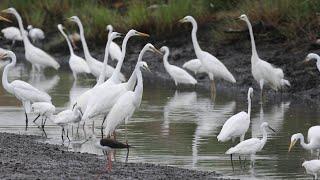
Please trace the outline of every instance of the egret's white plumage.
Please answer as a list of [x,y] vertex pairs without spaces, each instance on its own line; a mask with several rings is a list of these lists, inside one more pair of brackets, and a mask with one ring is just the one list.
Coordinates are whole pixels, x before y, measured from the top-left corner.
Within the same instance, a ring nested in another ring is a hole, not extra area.
[[27,33],[24,33],[25,31],[23,26],[22,19],[18,12],[13,8],[9,8],[5,10],[2,11],[8,13],[15,15],[16,18],[18,22],[20,30],[20,32],[22,35],[23,40],[25,48],[25,58],[32,64],[33,68],[37,68],[39,71],[44,67],[52,67],[56,69],[56,70],[59,69],[60,66],[53,57],[48,54],[39,48],[38,48],[31,44],[31,43],[27,36]]
[[230,139],[234,139],[238,137],[240,137],[240,141],[243,141],[244,139],[245,134],[247,131],[250,125],[251,104],[251,98],[253,93],[253,89],[250,87],[248,91],[248,97],[247,95],[248,103],[248,112],[244,112],[244,111],[238,113],[229,118],[224,124],[218,136],[217,137],[218,141],[223,142],[229,141]]
[[41,116],[43,116],[47,118],[50,118],[55,112],[55,106],[50,102],[36,102],[31,105],[31,109],[33,113],[38,114]]
[[193,27],[191,35],[192,35],[192,40],[195,52],[197,57],[201,62],[201,63],[205,69],[209,76],[210,80],[214,80],[214,78],[221,78],[230,82],[235,83],[236,81],[232,74],[229,71],[221,61],[220,61],[215,57],[209,53],[205,51],[201,50],[201,49],[198,43],[196,34],[198,28],[197,23],[193,17],[191,16],[187,16],[182,19],[179,21],[183,23],[185,22],[189,22],[191,23]]
[[53,123],[54,123],[62,127],[66,126],[67,125],[72,123],[76,123],[81,121],[81,111],[77,108],[73,109],[75,110],[67,109],[65,110],[60,112],[56,115],[54,115],[53,119]]
[[89,67],[86,61],[82,58],[74,54],[73,48],[67,36],[63,30],[65,28],[60,24],[57,25],[57,26],[59,30],[66,40],[69,48],[70,53],[69,64],[70,68],[72,71],[74,78],[77,79],[77,74],[84,73],[89,73],[91,72]]
[[13,47],[15,43],[15,41],[21,41],[23,40],[19,29],[15,27],[8,27],[1,30],[1,31],[5,39],[10,40],[12,41],[12,45],[11,46]]
[[251,63],[252,74],[254,78],[259,84],[261,89],[261,93],[263,92],[263,88],[264,84],[268,84],[273,89],[277,91],[278,90],[282,87],[285,86],[290,86],[290,82],[288,80],[284,79],[284,74],[282,69],[280,68],[276,68],[271,64],[259,58],[256,48],[252,27],[250,22],[247,16],[243,14],[239,18],[247,23],[251,39],[252,52]]
[[320,171],[320,160],[312,160],[308,161],[304,161],[302,165],[302,168],[303,166],[306,170],[307,174],[309,174],[314,175],[314,179],[317,179],[318,174]]
[[307,145],[305,142],[303,134],[299,133],[292,135],[291,139],[291,143],[289,149],[290,152],[292,148],[299,139],[301,145],[304,149],[313,151],[314,150],[318,150],[319,153],[320,147],[320,126],[313,126],[309,128],[308,132],[307,139],[309,143]]
[[42,30],[39,28],[35,28],[31,25],[28,25],[27,30],[28,28],[29,32],[28,34],[32,41],[34,43],[39,40],[41,40],[45,39],[45,35],[43,31],[44,30]]
[[200,60],[198,59],[193,59],[191,60],[190,60],[184,63],[182,67],[191,71],[196,74],[199,73],[206,73],[206,71],[204,67],[202,65]]
[[306,62],[307,62],[314,59],[315,61],[316,59],[316,65],[319,72],[320,70],[320,56],[317,54],[313,53],[309,53],[306,58],[305,61]]
[[[121,59],[122,55],[122,52],[119,46],[119,45],[116,44],[116,43],[112,41],[109,48],[109,53],[112,60],[117,60],[117,61]],[[108,30],[108,39],[113,31],[113,29],[112,25],[107,25],[106,29]]]
[[178,86],[178,84],[190,84],[194,85],[197,84],[197,80],[188,73],[188,72],[181,68],[174,65],[169,64],[168,60],[169,52],[169,48],[165,46],[164,46],[162,47],[161,47],[160,51],[164,53],[163,60],[164,66],[166,70],[174,81],[175,81],[175,85]]
[[[103,63],[99,61],[92,57],[89,51],[85,38],[84,33],[83,26],[80,20],[77,16],[73,16],[69,18],[69,19],[74,22],[78,25],[80,31],[80,35],[84,53],[85,57],[86,60],[88,64],[92,74],[98,79],[103,69]],[[106,70],[104,71],[105,75],[106,78],[112,77],[111,76],[114,70],[114,68],[109,65],[106,65]],[[124,75],[122,73],[121,76],[121,80],[124,81],[125,79]]]

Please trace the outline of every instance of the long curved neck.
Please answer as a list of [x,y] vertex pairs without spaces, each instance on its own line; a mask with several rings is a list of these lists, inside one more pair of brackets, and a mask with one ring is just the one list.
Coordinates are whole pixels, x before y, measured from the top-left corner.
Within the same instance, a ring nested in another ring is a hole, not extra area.
[[266,127],[262,127],[261,130],[263,134],[263,136],[261,140],[262,142],[261,146],[262,148],[265,144],[267,140],[267,134]]
[[71,55],[75,55],[74,54],[73,48],[70,41],[69,40],[69,39],[65,33],[62,29],[59,29],[59,30],[66,40],[68,45],[69,49]]
[[252,56],[254,56],[258,57],[257,51],[256,48],[255,41],[253,33],[252,26],[249,20],[244,21],[246,22],[248,27],[251,41],[252,52]]
[[98,84],[102,84],[105,80],[105,74],[107,67],[108,62],[109,50],[111,42],[111,41],[112,40],[108,39],[105,49],[105,54],[104,58],[102,71],[99,76],[97,83]]
[[125,57],[126,52],[126,48],[127,44],[128,41],[131,36],[132,35],[127,34],[124,39],[122,45],[121,58],[118,62],[116,66],[115,71],[112,76],[117,75],[121,74],[120,73],[121,68]]
[[84,52],[85,57],[87,61],[90,61],[91,59],[91,55],[90,53],[85,39],[83,27],[82,23],[77,21],[78,22],[76,22],[79,28],[80,34],[80,36]]
[[168,61],[169,52],[167,49],[163,57],[163,59],[164,65],[167,70],[168,66],[170,66],[169,62]]
[[21,16],[16,12],[17,13],[14,13],[15,16],[18,22],[19,27],[21,35],[22,36],[25,47],[31,45],[31,43],[27,36],[26,37],[24,26],[23,28],[23,24]]
[[8,80],[8,74],[9,70],[13,68],[15,66],[16,62],[16,56],[13,56],[11,57],[12,61],[10,64],[6,65],[6,67],[4,69],[2,77],[2,82],[4,89],[5,89],[10,92],[11,90],[11,85]]
[[143,92],[143,81],[142,74],[140,69],[137,69],[136,73],[137,79],[137,84],[135,88],[134,95],[135,93],[135,102],[136,106],[140,106]]
[[201,50],[201,49],[198,42],[196,34],[197,32],[198,27],[196,21],[194,20],[192,21],[191,22],[193,27],[191,35],[192,36],[192,40],[196,55],[198,56],[198,54]]
[[301,136],[299,137],[301,146],[305,149],[310,150],[312,148],[310,143],[308,144],[306,144],[304,140],[304,136]]
[[248,96],[248,109],[247,113],[248,111],[249,120],[250,122],[251,114],[251,98],[249,93]]

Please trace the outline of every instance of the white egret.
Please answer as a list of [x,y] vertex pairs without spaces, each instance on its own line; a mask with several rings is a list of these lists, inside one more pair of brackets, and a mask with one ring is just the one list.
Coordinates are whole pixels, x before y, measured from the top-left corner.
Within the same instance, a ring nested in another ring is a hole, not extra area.
[[59,30],[66,40],[69,48],[70,54],[69,63],[70,69],[71,69],[75,80],[77,80],[77,74],[84,73],[89,73],[91,72],[89,67],[86,61],[82,58],[74,54],[73,48],[67,36],[63,30],[65,28],[60,24],[57,25],[57,26]]
[[60,66],[53,57],[48,54],[39,48],[38,48],[31,44],[30,40],[28,38],[26,33],[23,32],[25,31],[24,29],[21,16],[19,14],[14,8],[9,8],[2,11],[3,12],[13,14],[16,18],[17,19],[22,36],[25,48],[25,57],[32,65],[33,69],[36,68],[40,71],[42,67],[52,67],[57,70]]
[[[84,53],[85,57],[86,60],[88,64],[92,74],[98,79],[102,71],[103,67],[103,63],[99,61],[92,57],[89,51],[85,38],[84,33],[83,26],[80,20],[77,16],[73,16],[69,18],[69,20],[75,22],[78,26],[80,31],[80,35]],[[111,76],[114,70],[114,68],[109,65],[107,65],[106,68],[105,73],[104,71],[106,78],[112,77]],[[126,80],[125,79],[124,75],[122,73],[121,76],[122,81]]]
[[317,150],[318,154],[318,158],[319,157],[320,143],[320,126],[313,126],[309,128],[307,138],[309,143],[307,145],[305,142],[303,134],[299,133],[295,134],[291,136],[291,141],[288,152],[292,151],[291,150],[298,140],[300,140],[300,143],[303,148],[307,150],[311,150],[311,153],[313,150]]
[[[106,118],[106,122],[107,122],[105,130],[107,136],[111,136],[111,134],[115,132],[116,128],[123,122],[127,123],[128,121],[132,116],[136,109],[140,107],[141,102],[143,93],[143,80],[141,72],[140,67],[145,68],[145,69],[150,71],[148,67],[147,63],[142,61],[138,63],[138,67],[136,70],[137,84],[134,91],[133,90],[129,91],[128,91],[119,97],[119,98],[116,102],[112,107]],[[126,136],[126,143],[127,141],[127,134]]]
[[191,60],[190,60],[184,63],[182,67],[191,71],[195,74],[200,73],[206,73],[206,71],[204,67],[202,65],[200,60],[198,59],[193,59]]
[[42,30],[39,28],[35,28],[31,25],[27,25],[29,26],[27,28],[29,32],[28,34],[32,41],[34,43],[39,40],[41,40],[45,39],[45,35],[43,31],[44,30]]
[[[112,60],[117,60],[117,61],[121,59],[122,55],[122,52],[120,48],[117,44],[112,41],[110,45],[109,52],[110,56]],[[106,29],[108,30],[108,39],[113,31],[113,29],[112,25],[107,25]]]
[[280,68],[276,68],[271,64],[259,58],[256,48],[252,27],[248,17],[244,14],[238,18],[246,22],[248,27],[251,39],[252,53],[251,60],[252,74],[255,80],[259,83],[261,90],[261,98],[263,95],[263,88],[264,84],[269,84],[271,88],[277,91],[279,89],[284,86],[290,86],[290,82],[288,80],[284,79],[284,74],[282,69]]
[[198,28],[196,20],[191,16],[187,16],[182,19],[178,22],[184,23],[189,21],[193,26],[191,35],[194,48],[197,58],[198,58],[208,74],[209,77],[212,82],[212,87],[214,92],[215,91],[215,87],[214,78],[221,78],[232,83],[236,83],[236,81],[232,74],[229,71],[221,61],[219,61],[216,57],[205,51],[201,50],[201,49],[198,42],[196,34]]
[[309,62],[309,61],[314,59],[315,61],[316,59],[316,65],[319,72],[320,70],[320,56],[317,54],[313,53],[309,53],[305,59],[304,62]]
[[[42,124],[42,129],[45,124],[45,123],[48,118],[50,119],[51,117],[55,112],[55,106],[50,102],[36,102],[31,105],[31,111],[36,114],[38,114],[38,116],[33,120],[34,124],[38,118],[41,117],[42,121],[41,126]],[[44,120],[42,119],[45,118]]]
[[0,59],[7,58],[7,57],[11,59],[11,63],[5,66],[2,77],[2,84],[5,90],[11,94],[15,95],[17,99],[19,99],[22,103],[25,111],[26,123],[26,129],[28,125],[28,118],[27,113],[30,113],[31,109],[31,103],[38,102],[51,102],[51,98],[48,94],[37,89],[31,85],[23,81],[19,80],[15,80],[10,83],[8,81],[8,73],[16,64],[16,56],[12,51],[8,51],[5,53],[0,55]]
[[8,27],[1,30],[1,31],[5,39],[10,40],[12,41],[11,48],[13,48],[15,44],[16,41],[22,41],[23,39],[22,37],[19,29],[15,27]]
[[169,64],[168,60],[169,52],[169,48],[165,46],[164,46],[162,47],[161,47],[160,51],[164,53],[163,60],[164,66],[166,70],[174,81],[176,86],[178,86],[178,84],[190,84],[194,85],[197,84],[197,80],[186,71],[183,69],[177,66]]
[[[267,127],[274,132],[276,131],[270,127],[267,122],[263,122],[260,127],[263,135],[262,139],[256,138],[252,138],[245,140],[241,142],[235,146],[231,148],[226,151],[226,154],[230,154],[230,155],[232,166],[233,167],[232,155],[234,154],[243,155],[254,155],[258,152],[261,151],[266,143],[267,139],[267,133],[266,129]],[[251,165],[254,165],[254,161],[252,162],[253,164]],[[239,156],[240,162],[241,160]]]
[[308,161],[304,161],[302,165],[302,168],[303,166],[306,170],[307,174],[313,175],[314,177],[314,179],[318,179],[317,176],[320,171],[320,160],[312,160]]
[[247,99],[248,101],[248,112],[246,112],[242,111],[234,115],[227,120],[224,124],[217,138],[219,142],[225,142],[230,140],[230,139],[234,140],[235,138],[240,137],[240,141],[243,141],[244,139],[245,134],[247,131],[250,125],[251,105],[251,100],[253,93],[253,89],[250,87],[248,91]]

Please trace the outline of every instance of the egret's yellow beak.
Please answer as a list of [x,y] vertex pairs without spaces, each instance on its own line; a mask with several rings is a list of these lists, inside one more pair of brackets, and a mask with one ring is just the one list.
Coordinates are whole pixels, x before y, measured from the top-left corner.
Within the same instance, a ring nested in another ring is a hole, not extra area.
[[180,23],[184,23],[187,22],[183,19],[185,18],[179,20]]
[[9,22],[11,23],[12,21],[8,19],[1,16],[0,15],[0,20],[4,21]]
[[150,35],[145,33],[139,32],[137,32],[138,37],[139,36],[150,37]]
[[2,59],[6,58],[7,53],[6,55],[6,53],[1,53],[0,56],[0,60],[4,60]]
[[297,141],[298,140],[295,140],[291,142],[289,147],[288,152],[290,152],[293,147]]
[[0,12],[6,13],[9,13],[8,10],[9,9],[5,9]]
[[160,55],[163,55],[163,53],[157,49],[153,47],[151,47],[152,50]]

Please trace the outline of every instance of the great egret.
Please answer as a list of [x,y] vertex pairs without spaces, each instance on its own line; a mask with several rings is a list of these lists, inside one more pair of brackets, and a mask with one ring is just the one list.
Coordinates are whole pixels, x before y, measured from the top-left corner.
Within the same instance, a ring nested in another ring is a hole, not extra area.
[[9,58],[11,59],[11,63],[5,66],[2,77],[2,84],[5,90],[11,94],[15,95],[17,99],[19,99],[22,103],[25,111],[26,123],[26,128],[27,130],[28,122],[28,118],[27,113],[30,113],[31,109],[31,103],[38,102],[51,102],[51,98],[48,94],[37,89],[31,85],[23,81],[19,80],[15,80],[10,83],[8,81],[8,73],[16,64],[16,55],[11,51],[6,51],[6,53],[2,54],[0,54],[0,59]]
[[104,67],[102,69],[101,74],[95,86],[92,88],[86,91],[79,96],[76,100],[77,106],[78,106],[82,109],[81,110],[85,112],[87,107],[88,101],[92,94],[94,95],[98,95],[92,92],[101,85],[104,81],[105,75],[103,69],[105,69],[107,64],[109,51],[107,50],[110,45],[110,42],[114,39],[121,36],[120,35],[120,34],[116,32],[113,32],[107,42],[105,54],[105,58],[103,64]]
[[161,47],[160,51],[164,53],[163,60],[164,66],[166,70],[174,81],[176,86],[178,86],[178,84],[190,84],[194,85],[197,84],[197,80],[193,77],[187,72],[183,69],[179,67],[169,64],[168,60],[169,52],[169,48],[165,46]]
[[318,152],[317,156],[319,157],[320,143],[320,126],[313,126],[309,128],[307,138],[309,143],[307,145],[305,142],[303,134],[299,133],[295,134],[291,136],[291,141],[288,152],[292,151],[291,150],[298,140],[300,140],[300,143],[303,148],[307,150],[311,150],[311,153],[313,150],[317,150]]
[[28,34],[32,41],[34,43],[39,40],[41,40],[45,39],[45,35],[43,31],[44,30],[42,30],[39,28],[35,28],[31,25],[27,25],[29,26],[27,28],[29,32]]
[[[140,107],[141,102],[143,93],[143,80],[141,72],[140,67],[145,68],[145,69],[150,71],[148,67],[147,63],[142,61],[143,62],[139,62],[136,70],[137,84],[134,91],[128,91],[119,97],[119,98],[116,102],[112,107],[106,118],[106,122],[107,122],[105,130],[107,136],[111,136],[111,134],[115,132],[116,128],[123,122],[127,123],[128,121],[132,116],[136,109]],[[127,141],[127,133],[126,135],[126,143]]]
[[[88,64],[92,74],[98,79],[102,71],[103,67],[103,63],[99,61],[92,57],[89,51],[85,38],[84,33],[83,26],[80,20],[77,16],[73,16],[69,18],[69,20],[75,22],[78,26],[80,31],[80,35],[84,53],[85,57],[86,60]],[[114,68],[107,64],[106,71],[104,71],[106,78],[112,77],[111,76],[114,70]],[[124,75],[122,73],[121,76],[122,81],[126,80],[125,79]]]
[[[112,60],[117,60],[117,61],[121,59],[122,55],[121,49],[120,48],[117,44],[112,41],[110,45],[109,52],[110,56]],[[113,29],[112,25],[107,25],[106,29],[108,30],[108,39],[113,31]]]
[[320,160],[312,160],[308,161],[304,161],[302,165],[302,168],[303,166],[306,170],[307,174],[310,174],[314,176],[314,179],[317,179],[317,176],[320,171]]
[[246,22],[248,27],[251,39],[252,52],[251,63],[252,70],[252,74],[255,80],[260,84],[261,92],[261,98],[263,95],[263,88],[264,84],[269,84],[271,88],[277,91],[280,88],[284,86],[290,86],[290,82],[288,80],[284,79],[284,74],[282,69],[280,68],[276,68],[271,64],[259,58],[256,48],[252,27],[248,17],[244,14],[238,18]]
[[230,140],[230,139],[234,140],[235,138],[240,137],[240,141],[243,141],[244,139],[245,134],[247,131],[250,125],[251,105],[251,99],[253,95],[253,88],[250,87],[248,91],[247,99],[248,101],[248,111],[247,113],[243,111],[240,112],[234,115],[227,120],[224,124],[217,138],[219,142],[225,142]]
[[40,71],[42,67],[52,67],[57,70],[60,66],[55,60],[54,58],[39,48],[38,48],[31,44],[30,40],[28,38],[26,33],[24,33],[25,31],[23,26],[22,19],[18,12],[13,8],[9,8],[2,11],[3,12],[7,13],[12,14],[16,17],[17,20],[19,25],[20,31],[22,35],[25,48],[25,57],[32,65],[33,69],[36,68]]
[[71,69],[75,80],[77,80],[77,74],[84,73],[90,73],[90,69],[86,61],[82,58],[74,54],[73,48],[67,36],[63,30],[65,28],[60,24],[57,25],[57,26],[59,30],[66,40],[69,48],[70,54],[69,63],[70,69]]
[[23,39],[22,37],[19,29],[15,27],[8,27],[1,30],[1,31],[5,39],[10,40],[12,41],[11,48],[13,48],[15,44],[16,41],[22,41]]
[[[233,167],[232,155],[234,154],[245,155],[254,155],[258,152],[261,151],[266,143],[267,139],[267,133],[266,128],[268,128],[274,132],[276,131],[270,127],[267,122],[263,122],[260,127],[263,134],[263,135],[262,139],[256,138],[252,138],[245,140],[241,142],[235,146],[231,148],[226,151],[226,154],[230,154],[231,162]],[[254,160],[253,163],[252,165],[254,165]]]
[[102,88],[98,86],[99,90],[91,97],[89,102],[88,102],[86,110],[83,115],[82,119],[84,120],[95,117],[95,116],[100,115],[104,115],[104,121],[105,119],[107,114],[114,104],[115,104],[119,97],[128,91],[133,90],[136,83],[136,73],[139,62],[141,62],[143,56],[146,51],[150,51],[159,53],[161,54],[152,44],[148,43],[144,47],[141,51],[138,58],[138,62],[137,63],[134,71],[129,79],[126,83],[123,83],[111,86],[107,86],[106,89]]
[[213,91],[215,91],[215,87],[214,78],[221,78],[232,83],[236,83],[236,81],[232,74],[229,71],[221,61],[219,61],[216,57],[205,51],[201,50],[201,49],[198,42],[196,34],[198,28],[196,20],[191,16],[187,16],[182,19],[178,22],[184,23],[189,21],[193,26],[191,35],[194,48],[197,57],[201,62],[201,63],[206,70],[210,79],[212,82],[212,87]]
[[305,59],[304,62],[309,62],[309,61],[314,59],[315,61],[316,59],[316,65],[319,72],[320,70],[320,56],[317,54],[313,53],[309,53]]
[[206,71],[204,67],[202,65],[200,60],[198,59],[193,59],[191,60],[190,60],[184,63],[182,67],[191,71],[195,74],[200,73],[206,73]]

